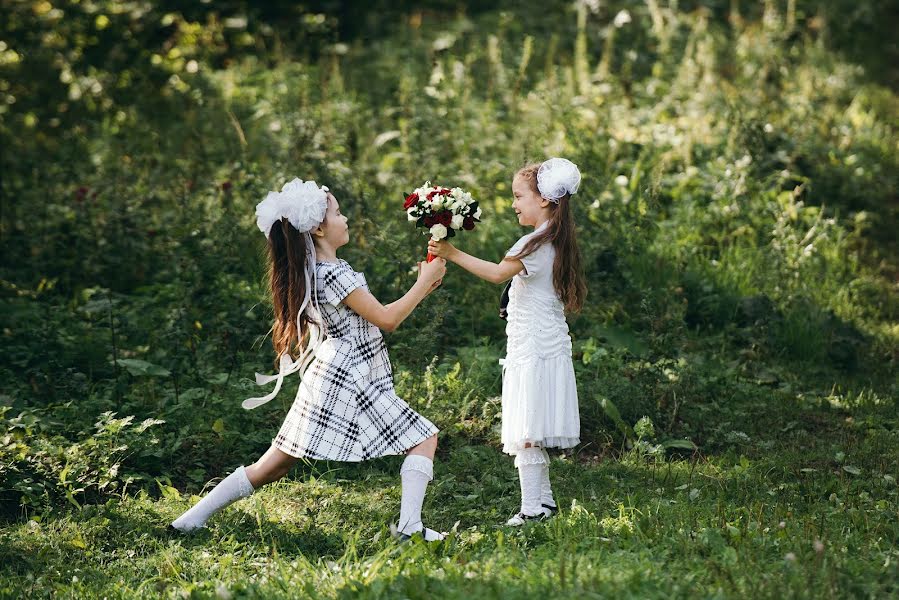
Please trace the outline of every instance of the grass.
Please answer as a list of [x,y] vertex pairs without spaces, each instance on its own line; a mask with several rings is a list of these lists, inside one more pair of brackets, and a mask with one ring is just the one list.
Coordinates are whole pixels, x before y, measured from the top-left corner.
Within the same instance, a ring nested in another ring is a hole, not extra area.
[[899,590],[899,492],[896,485],[899,459],[895,420],[884,419],[884,407],[876,403],[853,404],[843,395],[803,399],[767,418],[751,406],[727,408],[731,416],[748,415],[748,421],[736,424],[721,453],[656,457],[629,450],[618,459],[590,455],[588,447],[576,455],[555,455],[551,471],[562,512],[555,519],[515,529],[501,525],[518,506],[517,477],[509,458],[490,445],[463,445],[451,439],[440,452],[424,512],[429,525],[453,532],[446,542],[395,544],[386,525],[398,516],[398,457],[358,465],[306,463],[285,480],[265,488],[212,518],[206,531],[184,537],[168,534],[163,527],[193,501],[164,486],[158,499],[144,492],[43,520],[12,523],[0,530],[0,590],[3,596],[128,597],[348,597],[385,598],[628,597],[651,598],[710,597],[801,598],[887,597]]
[[[22,146],[4,155],[3,257],[0,285],[0,596],[5,597],[709,597],[797,598],[890,597],[899,593],[899,379],[896,219],[896,94],[830,48],[814,12],[792,2],[732,3],[711,12],[673,3],[628,3],[633,22],[616,27],[618,3],[589,14],[569,3],[557,10],[490,11],[441,23],[438,13],[341,51],[295,55],[254,24],[255,47],[218,43],[239,35],[217,18],[180,17],[162,38],[153,29],[178,3],[140,18],[109,10],[113,23],[96,36],[95,2],[83,12],[37,14],[51,3],[15,7],[16,34],[0,57],[1,132]],[[263,452],[290,402],[289,394],[249,415],[238,404],[256,391],[251,374],[271,365],[261,243],[251,210],[267,190],[298,174],[330,184],[351,216],[354,243],[345,256],[385,301],[410,285],[410,263],[422,255],[422,241],[397,210],[400,193],[427,178],[458,183],[480,198],[489,217],[463,240],[465,250],[496,260],[521,233],[509,217],[510,175],[524,160],[565,155],[584,167],[584,183],[575,208],[590,294],[584,313],[570,319],[581,404],[582,444],[574,454],[554,457],[553,476],[562,514],[516,531],[502,525],[519,503],[515,469],[496,448],[503,324],[493,316],[499,290],[452,269],[443,286],[388,340],[399,394],[443,429],[435,477],[424,509],[429,525],[454,532],[444,544],[395,544],[388,533],[399,507],[398,457],[357,465],[312,463],[216,516],[198,536],[172,537],[164,528],[205,484]],[[635,440],[635,423],[645,415],[659,433]],[[695,442],[698,451],[662,450],[666,441]]]

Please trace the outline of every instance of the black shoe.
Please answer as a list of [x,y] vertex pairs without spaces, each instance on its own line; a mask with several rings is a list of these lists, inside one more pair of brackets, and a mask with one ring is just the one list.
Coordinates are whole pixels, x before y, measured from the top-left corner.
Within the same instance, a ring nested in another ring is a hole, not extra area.
[[401,544],[406,542],[413,537],[417,537],[422,539],[428,543],[432,543],[437,541],[441,541],[446,538],[447,533],[441,532],[434,532],[441,536],[440,539],[434,540],[427,540],[425,537],[425,532],[427,528],[412,534],[407,534],[402,532],[397,529],[396,525],[390,523],[390,529],[392,537],[397,540],[397,542]]
[[546,519],[547,515],[542,512],[536,515],[527,515],[522,512],[519,512],[507,521],[505,525],[516,527],[521,526],[530,521],[541,521]]

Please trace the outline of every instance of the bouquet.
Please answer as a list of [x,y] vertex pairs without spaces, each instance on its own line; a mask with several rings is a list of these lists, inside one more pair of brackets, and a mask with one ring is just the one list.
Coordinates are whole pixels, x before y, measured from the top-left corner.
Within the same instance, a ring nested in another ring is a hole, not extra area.
[[[432,185],[427,181],[425,185],[405,196],[404,208],[409,221],[414,221],[418,227],[427,229],[432,239],[436,241],[455,236],[459,229],[472,230],[480,220],[481,210],[477,201],[473,200],[471,194],[457,187],[451,189]],[[429,252],[428,263],[434,258]]]

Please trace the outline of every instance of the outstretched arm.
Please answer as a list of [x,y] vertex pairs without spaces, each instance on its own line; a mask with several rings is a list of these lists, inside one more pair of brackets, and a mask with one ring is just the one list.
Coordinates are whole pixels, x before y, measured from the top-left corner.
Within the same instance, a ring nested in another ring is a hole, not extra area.
[[404,296],[392,303],[385,305],[381,304],[370,292],[362,288],[358,288],[352,291],[343,301],[348,307],[368,321],[384,331],[393,332],[411,313],[415,308],[428,294],[439,286],[446,271],[445,260],[436,260],[431,263],[419,263],[419,276],[415,283]]
[[523,270],[524,266],[520,260],[507,258],[498,263],[487,261],[468,254],[456,248],[447,241],[430,241],[428,249],[431,254],[443,258],[456,264],[473,274],[487,281],[498,284],[506,281]]

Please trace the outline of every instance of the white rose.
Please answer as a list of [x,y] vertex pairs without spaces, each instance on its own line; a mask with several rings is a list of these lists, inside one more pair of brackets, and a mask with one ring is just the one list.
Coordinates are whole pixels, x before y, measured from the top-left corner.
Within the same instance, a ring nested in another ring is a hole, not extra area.
[[444,204],[444,197],[440,195],[434,195],[432,201],[432,205],[434,209],[441,209]]
[[446,237],[448,232],[447,228],[443,225],[438,223],[431,227],[430,230],[431,236],[436,240],[440,240]]
[[462,228],[464,220],[464,216],[456,214],[452,218],[451,223],[451,227],[458,230],[458,229]]
[[481,215],[481,207],[479,206],[477,210],[475,212],[473,216],[476,219],[480,219]]

